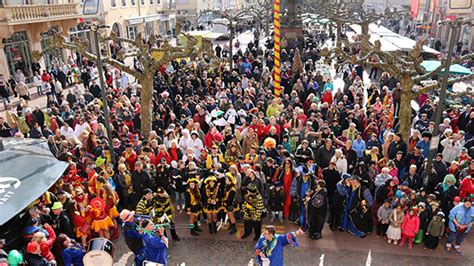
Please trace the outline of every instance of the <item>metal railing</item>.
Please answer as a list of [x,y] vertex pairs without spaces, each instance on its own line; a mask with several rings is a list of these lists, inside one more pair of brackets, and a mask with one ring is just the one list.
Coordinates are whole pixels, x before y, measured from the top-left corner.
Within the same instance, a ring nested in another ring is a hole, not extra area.
[[3,9],[5,15],[6,21],[11,22],[15,22],[37,20],[46,20],[50,18],[58,18],[74,16],[80,15],[79,12],[77,3],[67,3],[65,4],[50,4],[30,5],[8,6],[0,7],[0,11]]

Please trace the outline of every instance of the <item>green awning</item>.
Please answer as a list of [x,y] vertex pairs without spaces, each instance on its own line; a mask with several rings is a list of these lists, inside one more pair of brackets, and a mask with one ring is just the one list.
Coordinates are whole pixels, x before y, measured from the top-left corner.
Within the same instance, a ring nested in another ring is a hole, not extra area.
[[[458,64],[454,64],[450,66],[449,72],[450,74],[459,75],[469,75],[473,73],[467,68]],[[426,60],[421,63],[421,66],[428,72],[434,71],[437,68],[441,65],[441,62],[436,60]],[[444,72],[444,68],[441,72],[442,73]]]
[[57,160],[51,153],[46,141],[37,139],[28,139],[8,138],[3,140],[4,150],[0,152],[0,225],[4,224],[32,203],[51,187],[62,175],[67,168],[68,163]]

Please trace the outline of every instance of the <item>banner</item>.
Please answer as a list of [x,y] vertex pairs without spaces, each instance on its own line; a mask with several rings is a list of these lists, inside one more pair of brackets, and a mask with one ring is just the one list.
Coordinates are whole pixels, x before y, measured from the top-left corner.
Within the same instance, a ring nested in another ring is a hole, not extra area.
[[419,4],[419,0],[411,0],[411,16],[414,20],[415,19],[418,17]]

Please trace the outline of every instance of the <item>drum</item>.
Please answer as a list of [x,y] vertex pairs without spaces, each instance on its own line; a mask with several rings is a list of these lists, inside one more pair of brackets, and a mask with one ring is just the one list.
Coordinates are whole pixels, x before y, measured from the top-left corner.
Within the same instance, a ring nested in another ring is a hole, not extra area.
[[100,265],[107,266],[113,266],[113,257],[115,248],[113,244],[110,240],[103,238],[94,238],[89,241],[87,247],[87,253],[84,255],[83,262],[85,266],[96,266]]

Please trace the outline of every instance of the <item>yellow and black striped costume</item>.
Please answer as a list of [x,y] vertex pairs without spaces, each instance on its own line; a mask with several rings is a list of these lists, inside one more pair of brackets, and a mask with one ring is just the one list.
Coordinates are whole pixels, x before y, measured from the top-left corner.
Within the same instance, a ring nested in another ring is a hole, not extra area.
[[262,218],[262,216],[264,208],[263,199],[260,194],[256,193],[258,194],[252,195],[246,195],[244,201],[242,208],[243,214],[243,218],[244,220],[253,221],[260,221]]
[[170,222],[173,221],[174,215],[174,208],[171,202],[171,200],[168,194],[164,194],[166,195],[164,197],[156,196],[154,200],[154,213],[153,222],[156,223],[161,223],[160,219],[166,214]]
[[137,205],[135,212],[140,215],[151,215],[153,210],[154,206],[153,200],[148,200],[143,196],[142,198]]
[[221,209],[227,212],[235,212],[239,210],[240,209],[235,199],[235,197],[236,189],[234,185],[226,185],[224,190],[224,194],[223,205]]
[[205,194],[203,198],[204,206],[204,212],[207,214],[215,214],[219,212],[221,207],[221,200],[219,196],[219,187],[218,185],[214,185],[214,187],[211,187],[208,182],[205,187]]
[[201,194],[198,188],[193,189],[192,191],[189,187],[186,191],[185,198],[185,206],[186,212],[190,212],[195,215],[199,215],[202,211],[202,203]]

